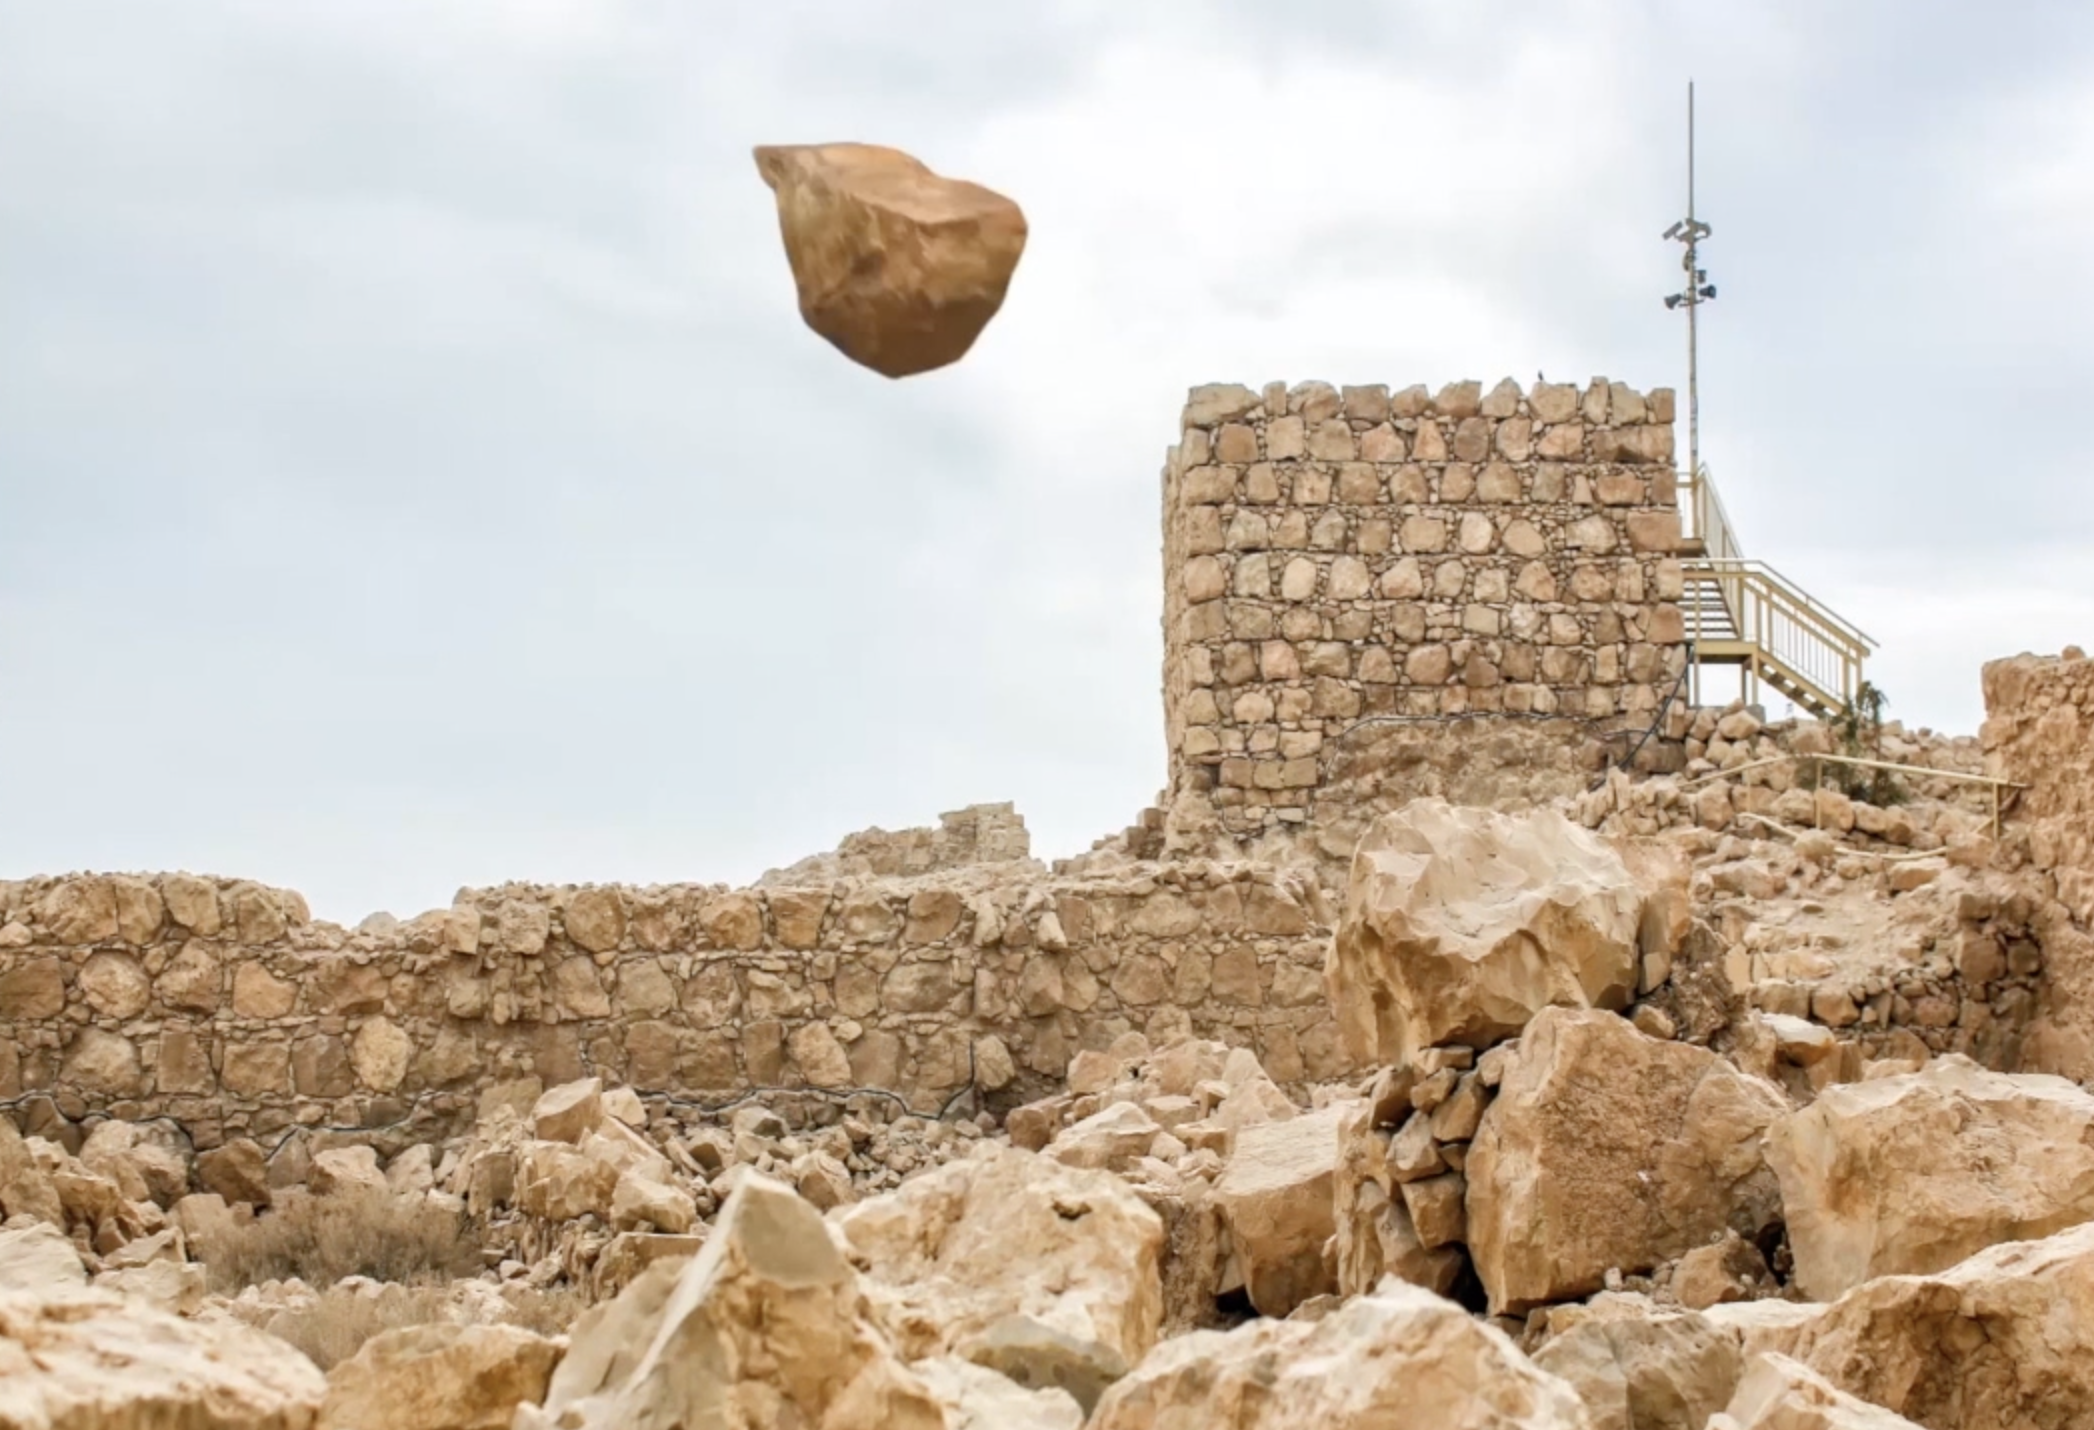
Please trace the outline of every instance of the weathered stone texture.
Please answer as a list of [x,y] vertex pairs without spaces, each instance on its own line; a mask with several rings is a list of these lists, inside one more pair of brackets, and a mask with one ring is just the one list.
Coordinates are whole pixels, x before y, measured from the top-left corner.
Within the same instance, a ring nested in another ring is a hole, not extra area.
[[[1024,858],[1023,825],[992,808],[947,823],[945,843],[906,841],[903,864],[994,851],[990,864],[894,879],[847,878],[804,886],[549,887],[514,885],[462,892],[455,907],[350,930],[311,919],[296,893],[193,876],[41,878],[1,884],[0,1002],[20,1091],[50,1091],[69,1116],[122,1105],[124,1116],[208,1117],[206,1144],[282,1128],[288,1098],[319,1108],[328,1122],[391,1121],[410,1103],[442,1120],[468,1118],[481,1088],[527,1076],[553,1086],[593,1074],[649,1092],[726,1093],[755,1086],[882,1087],[933,1108],[970,1083],[1016,1103],[1060,1079],[1072,1056],[1135,1031],[1160,1041],[1185,1031],[1250,1047],[1286,1082],[1339,1076],[1350,1068],[1319,978],[1331,925],[1307,876],[1260,864],[1184,861],[1057,876]],[[126,906],[169,909],[143,946],[112,912]],[[214,909],[226,912],[213,938],[197,934]]]
[[2028,867],[2043,877],[2052,893],[2030,919],[2046,971],[2022,1051],[2021,1067],[2086,1081],[2094,1078],[2094,662],[2073,646],[2057,659],[2025,655],[1989,662],[1981,674],[1988,716],[1980,733],[1988,773],[2022,786],[2006,793],[2007,824],[2003,863]]
[[1207,793],[1234,834],[1304,818],[1353,731],[1375,717],[1552,716],[1596,730],[1648,724],[1685,663],[1669,393],[1640,394],[1597,378],[1587,390],[1538,384],[1527,394],[1505,382],[1471,405],[1472,383],[1454,384],[1435,397],[1320,384],[1194,388],[1164,470],[1165,693],[1172,790]]

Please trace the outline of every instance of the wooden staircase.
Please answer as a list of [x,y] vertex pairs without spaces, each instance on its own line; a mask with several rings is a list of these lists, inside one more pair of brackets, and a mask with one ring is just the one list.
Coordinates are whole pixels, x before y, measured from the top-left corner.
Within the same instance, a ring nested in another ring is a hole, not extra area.
[[1745,558],[1705,466],[1681,480],[1684,584],[1682,607],[1690,650],[1691,704],[1702,705],[1702,673],[1708,666],[1741,666],[1747,703],[1761,704],[1760,686],[1769,687],[1822,720],[1837,716],[1854,698],[1863,680],[1863,662],[1877,648],[1873,639],[1819,603],[1769,565]]

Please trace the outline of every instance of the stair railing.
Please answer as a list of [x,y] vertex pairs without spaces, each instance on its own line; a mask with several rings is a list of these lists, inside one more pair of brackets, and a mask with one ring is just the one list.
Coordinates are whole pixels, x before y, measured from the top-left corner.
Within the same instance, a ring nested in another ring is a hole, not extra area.
[[1690,603],[1688,635],[1698,651],[1707,640],[1734,641],[1749,647],[1748,670],[1821,715],[1832,715],[1857,696],[1864,661],[1877,645],[1871,637],[1818,602],[1769,564],[1745,558],[1727,513],[1705,466],[1683,479],[1685,500],[1681,502],[1688,538],[1700,541],[1702,552],[1683,561],[1686,582],[1721,604],[1728,630],[1712,630],[1703,621],[1711,601],[1696,599]]

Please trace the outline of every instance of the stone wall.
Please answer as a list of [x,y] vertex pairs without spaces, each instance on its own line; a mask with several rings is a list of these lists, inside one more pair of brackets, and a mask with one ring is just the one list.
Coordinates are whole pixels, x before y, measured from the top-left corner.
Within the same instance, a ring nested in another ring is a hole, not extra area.
[[1988,717],[1980,733],[1989,773],[2025,786],[2010,797],[2001,862],[2025,874],[2035,893],[2035,938],[2042,948],[2046,973],[2025,1056],[2031,1070],[2049,1071],[2083,1080],[2094,1080],[2094,901],[2094,664],[2075,646],[2056,658],[2023,655],[1986,664],[1982,678]]
[[1185,1030],[1249,1047],[1284,1081],[1330,1078],[1346,1071],[1321,978],[1330,915],[1309,878],[1259,865],[1198,861],[1075,878],[1007,864],[930,878],[789,888],[508,886],[462,893],[455,906],[400,923],[380,916],[355,932],[311,919],[299,895],[255,884],[197,877],[80,875],[0,884],[0,1100],[15,1100],[30,1121],[52,1115],[48,1091],[66,1117],[175,1115],[203,1141],[313,1124],[376,1126],[410,1114],[455,1121],[494,1083],[535,1074],[549,1084],[594,1072],[640,1088],[702,1099],[755,1086],[884,1087],[929,1110],[972,1082],[993,1100],[1014,1101],[1056,1084],[1073,1054],[1139,1030],[1155,1041]]
[[1360,722],[1476,715],[1554,719],[1586,732],[1648,726],[1685,664],[1678,514],[1673,468],[1672,395],[1595,379],[1587,386],[1458,383],[1439,390],[1271,384],[1261,392],[1224,384],[1193,389],[1164,469],[1165,704],[1172,791],[1208,791],[1225,826],[1238,837],[1308,820],[1335,754]]
[[[1832,752],[1832,731],[1811,719],[1766,723],[1737,705],[1726,711],[1698,710],[1687,723],[1685,747],[1692,757],[1683,776],[1635,780],[1620,771],[1576,802],[1577,817],[1588,827],[1640,840],[1656,838],[1695,861],[1692,905],[1708,931],[1702,954],[1722,975],[1702,989],[1684,985],[1675,992],[1728,994],[1740,1007],[1814,1024],[1848,1053],[1879,1059],[1961,1053],[2005,1072],[2024,1069],[2035,1009],[2047,980],[2035,899],[1992,867],[1990,804],[1982,788],[1947,776],[1979,772],[1977,741],[1883,730],[1880,754],[1900,764],[1945,772],[1940,778],[1904,772],[1881,806],[1824,784],[1811,756]],[[1859,1075],[1859,1062],[1820,1060],[1832,1042],[1804,1046],[1814,1076]]]
[[972,806],[940,815],[938,827],[889,831],[875,827],[846,836],[835,851],[808,857],[782,870],[769,870],[757,883],[762,886],[796,887],[850,878],[914,876],[983,864],[1024,862],[1030,858],[1030,833],[1011,802]]

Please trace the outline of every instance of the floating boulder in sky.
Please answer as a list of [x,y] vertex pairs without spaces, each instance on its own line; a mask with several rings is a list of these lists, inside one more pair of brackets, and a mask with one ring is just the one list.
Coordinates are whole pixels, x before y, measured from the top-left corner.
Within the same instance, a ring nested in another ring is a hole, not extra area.
[[876,145],[842,143],[821,145],[759,146],[753,151],[759,172],[776,195],[781,233],[806,324],[854,361],[894,379],[950,365],[965,355],[999,309],[1026,242],[1027,222],[1016,203],[978,184],[941,177],[903,151]]

